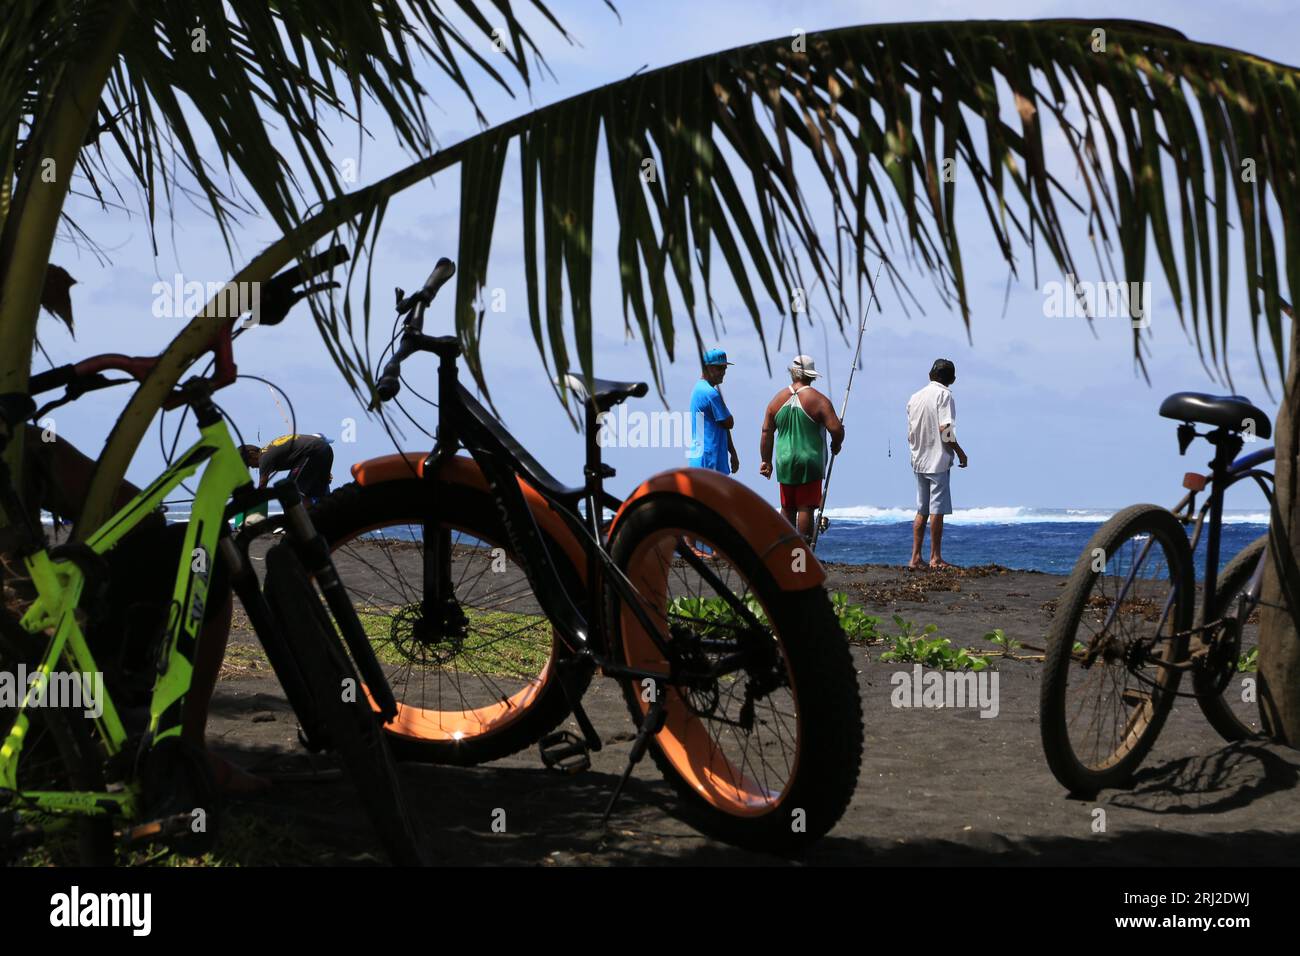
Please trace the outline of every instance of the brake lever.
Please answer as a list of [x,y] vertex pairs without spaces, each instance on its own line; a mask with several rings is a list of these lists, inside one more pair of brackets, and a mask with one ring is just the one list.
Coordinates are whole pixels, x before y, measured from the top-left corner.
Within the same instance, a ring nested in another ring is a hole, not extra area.
[[251,318],[241,325],[242,330],[256,325],[273,326],[280,324],[295,306],[310,295],[341,287],[339,282],[316,283],[301,289],[293,289],[283,292],[274,291],[270,297],[272,301],[268,304],[260,305]]
[[66,387],[64,395],[57,399],[51,401],[41,407],[33,414],[32,418],[38,420],[53,410],[74,401],[90,392],[116,386],[135,382],[134,378],[122,378],[106,379],[101,372],[92,375],[76,379]]

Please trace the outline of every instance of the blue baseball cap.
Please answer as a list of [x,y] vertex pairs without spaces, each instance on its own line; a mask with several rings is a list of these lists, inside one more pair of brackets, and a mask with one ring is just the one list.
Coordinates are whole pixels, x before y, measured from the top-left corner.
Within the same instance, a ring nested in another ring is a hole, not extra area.
[[728,362],[726,352],[720,348],[708,349],[704,354],[704,366],[727,366],[736,364]]

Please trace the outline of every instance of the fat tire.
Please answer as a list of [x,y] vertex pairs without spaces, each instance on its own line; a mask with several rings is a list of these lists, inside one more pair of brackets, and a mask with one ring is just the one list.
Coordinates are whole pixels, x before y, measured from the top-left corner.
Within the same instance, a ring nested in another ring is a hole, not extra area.
[[[759,816],[739,816],[714,807],[694,791],[652,737],[649,753],[663,776],[674,789],[692,822],[705,832],[741,847],[792,855],[800,853],[835,826],[845,812],[855,792],[862,760],[864,735],[860,693],[850,647],[823,586],[794,591],[783,589],[768,571],[759,554],[734,526],[715,512],[680,494],[657,494],[634,502],[618,521],[610,547],[614,560],[625,572],[639,542],[665,527],[697,533],[728,556],[766,609],[780,639],[788,673],[799,707],[800,737],[796,772],[774,809]],[[612,657],[625,664],[627,655],[620,629],[620,597],[610,588],[607,609]],[[621,681],[628,711],[639,730],[644,715],[637,681]],[[792,813],[798,808],[804,811],[805,832],[793,826]]]
[[[457,525],[481,540],[488,540],[512,553],[492,495],[458,484],[439,482],[433,488],[423,479],[411,478],[364,485],[349,482],[318,503],[311,513],[313,524],[329,543],[332,550],[365,530],[396,522],[422,523],[427,518],[436,519],[439,512],[457,515]],[[497,731],[453,741],[430,740],[389,733],[390,744],[396,758],[460,766],[471,766],[507,757],[529,747],[560,725],[572,710],[558,678],[547,682],[522,715]],[[577,601],[583,590],[579,573],[556,542],[542,530],[542,538],[561,578]],[[580,672],[573,675],[575,695],[580,698],[591,677]],[[556,655],[567,651],[557,642]]]

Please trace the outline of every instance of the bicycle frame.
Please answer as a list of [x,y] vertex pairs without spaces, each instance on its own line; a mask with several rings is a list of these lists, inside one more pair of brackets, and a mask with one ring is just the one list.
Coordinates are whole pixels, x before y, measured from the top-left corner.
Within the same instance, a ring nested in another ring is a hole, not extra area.
[[[1217,445],[1215,458],[1211,463],[1211,476],[1203,476],[1198,488],[1187,483],[1196,475],[1190,472],[1184,479],[1189,491],[1170,511],[1185,524],[1195,522],[1188,545],[1194,554],[1209,516],[1207,543],[1206,564],[1202,601],[1203,617],[1215,605],[1224,495],[1229,487],[1242,480],[1254,479],[1271,504],[1273,475],[1256,467],[1274,459],[1275,447],[1269,446],[1225,464],[1240,450],[1240,438]],[[1109,628],[1153,542],[1148,540],[1134,563],[1103,627],[1103,632]],[[1248,585],[1245,595],[1249,601],[1257,599],[1262,580],[1264,562],[1262,558]],[[1171,592],[1166,598],[1160,625],[1161,630],[1173,604],[1175,595]],[[1197,510],[1196,495],[1207,487],[1211,489],[1210,498]],[[1178,665],[1155,658],[1147,658],[1159,666],[1174,667]],[[1202,620],[1202,627],[1214,623]]]
[[[514,442],[458,380],[459,345],[454,337],[416,336],[421,346],[439,356],[439,425],[435,446],[421,469],[432,496],[441,464],[463,446],[479,465],[499,506],[499,516],[537,599],[569,648],[587,656],[609,676],[672,681],[680,668],[679,654],[661,637],[661,628],[652,623],[642,599],[609,555],[601,528],[603,508],[617,509],[621,502],[603,489],[603,480],[614,472],[600,463],[594,416],[588,409],[586,483],[580,488],[562,488]],[[612,586],[638,619],[669,663],[669,673],[647,671],[616,664],[606,658],[602,626],[593,642],[592,622],[600,623],[604,615],[601,598],[606,586]],[[586,609],[576,607],[546,551],[546,546],[518,483],[521,474],[571,529],[583,548],[589,572]],[[449,536],[434,524],[425,527],[423,612],[426,620],[439,620],[452,589]],[[711,579],[714,573],[695,558],[700,573]],[[735,602],[747,620],[753,614],[740,602]],[[578,509],[585,501],[586,517]]]
[[[1250,479],[1255,481],[1271,505],[1273,500],[1273,474],[1256,467],[1275,459],[1275,447],[1269,446],[1234,461],[1219,480],[1211,477],[1210,482],[1218,488],[1219,510],[1217,520],[1214,515],[1213,498],[1200,508],[1189,545],[1194,553],[1208,512],[1210,516],[1209,537],[1207,541],[1207,556],[1211,545],[1216,543],[1221,532],[1222,516],[1222,499],[1228,488],[1240,481]],[[1242,596],[1253,606],[1259,599],[1266,557],[1262,555]],[[1217,561],[1211,569],[1207,558],[1207,572],[1203,603],[1204,615],[1217,602]],[[1185,498],[1188,517],[1195,508],[1195,491],[1191,491]],[[1174,510],[1177,515],[1182,509],[1182,502]],[[1213,622],[1203,621],[1203,626]]]
[[[146,749],[162,739],[180,735],[182,710],[193,671],[194,654],[202,622],[219,538],[223,529],[226,504],[236,490],[251,483],[250,475],[222,419],[213,411],[214,419],[200,415],[200,437],[181,458],[85,541],[90,553],[101,557],[150,515],[173,489],[207,463],[197,490],[178,565],[158,677],[151,697],[149,726],[142,745]],[[61,658],[70,662],[79,675],[99,673],[76,613],[86,577],[74,558],[59,558],[42,548],[24,559],[38,596],[20,622],[31,634],[49,630],[52,635],[40,660],[37,680],[48,683]],[[121,814],[131,818],[138,809],[138,792],[130,786],[119,792],[40,791],[19,793],[27,808],[54,815],[95,816]],[[35,687],[28,688],[11,729],[0,748],[0,789],[17,791],[17,775]],[[94,723],[109,759],[127,746],[129,737],[105,688],[102,713]]]

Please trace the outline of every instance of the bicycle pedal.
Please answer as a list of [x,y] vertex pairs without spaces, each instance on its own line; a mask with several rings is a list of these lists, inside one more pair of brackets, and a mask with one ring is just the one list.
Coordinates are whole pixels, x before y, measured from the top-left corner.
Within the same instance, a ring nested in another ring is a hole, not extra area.
[[545,736],[539,743],[539,753],[544,764],[548,768],[571,774],[580,773],[590,768],[591,761],[587,745],[583,739],[568,731],[556,731]]
[[179,835],[187,835],[191,833],[193,818],[190,813],[182,813],[141,823],[123,830],[118,838],[119,845],[124,848],[157,842],[165,842]]

